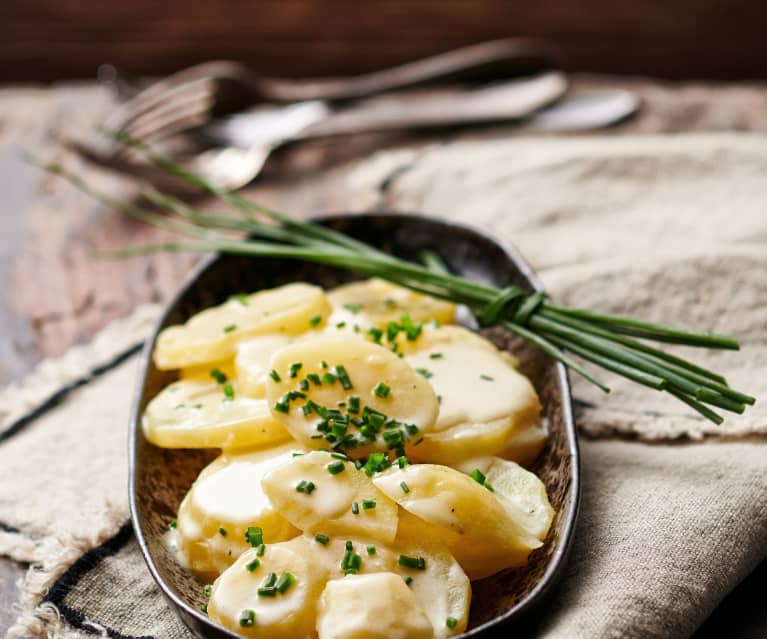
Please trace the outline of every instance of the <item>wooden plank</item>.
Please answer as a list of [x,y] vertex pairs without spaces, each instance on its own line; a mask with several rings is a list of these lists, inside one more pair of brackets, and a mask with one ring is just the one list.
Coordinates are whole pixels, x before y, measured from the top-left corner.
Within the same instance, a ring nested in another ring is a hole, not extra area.
[[677,2],[619,2],[599,0],[586,4],[548,0],[513,2],[506,0],[382,0],[373,4],[351,0],[211,0],[197,3],[143,0],[127,3],[106,3],[93,0],[38,0],[34,2],[7,2],[0,4],[0,81],[51,80],[78,77],[92,78],[99,63],[110,62],[137,73],[165,73],[212,58],[229,58],[245,61],[262,72],[292,76],[336,75],[373,70],[488,39],[512,36],[538,37],[549,41],[560,50],[559,62],[565,69],[648,75],[669,78],[709,78],[730,79],[763,78],[767,72],[766,3],[743,0],[685,0]]

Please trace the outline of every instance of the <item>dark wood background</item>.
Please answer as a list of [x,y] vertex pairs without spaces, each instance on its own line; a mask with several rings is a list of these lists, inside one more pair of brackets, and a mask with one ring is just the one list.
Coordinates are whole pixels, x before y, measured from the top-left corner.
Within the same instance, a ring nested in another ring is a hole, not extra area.
[[0,82],[92,78],[99,64],[107,61],[131,72],[158,75],[215,57],[248,61],[256,70],[285,76],[340,75],[372,70],[487,39],[514,36],[529,36],[546,39],[557,47],[559,63],[564,69],[647,75],[671,79],[759,79],[767,77],[767,2],[763,0],[210,0],[191,1],[169,0],[2,0],[0,8]]

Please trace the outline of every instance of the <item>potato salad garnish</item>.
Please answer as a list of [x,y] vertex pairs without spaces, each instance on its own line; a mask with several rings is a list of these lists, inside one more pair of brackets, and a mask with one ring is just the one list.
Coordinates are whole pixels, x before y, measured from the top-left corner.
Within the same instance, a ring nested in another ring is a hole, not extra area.
[[202,582],[199,609],[221,625],[245,637],[328,639],[446,638],[462,633],[470,624],[471,582],[509,568],[525,567],[531,552],[545,544],[554,514],[542,481],[523,466],[533,461],[546,442],[537,394],[529,380],[517,370],[517,360],[483,337],[455,323],[455,306],[377,279],[346,284],[326,293],[319,287],[301,283],[234,297],[160,333],[153,358],[158,369],[178,371],[178,379],[161,390],[145,407],[142,430],[150,443],[167,448],[214,448],[222,451],[190,487],[168,532],[168,545]]

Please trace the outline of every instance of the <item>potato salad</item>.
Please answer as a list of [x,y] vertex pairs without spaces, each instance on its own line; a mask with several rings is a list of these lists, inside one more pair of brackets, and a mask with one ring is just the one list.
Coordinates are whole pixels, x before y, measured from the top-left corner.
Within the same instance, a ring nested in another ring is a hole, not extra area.
[[206,582],[201,610],[221,625],[245,637],[328,639],[444,638],[463,633],[469,621],[471,582],[510,567],[526,566],[529,554],[545,542],[554,514],[542,482],[526,468],[546,442],[537,394],[512,357],[478,334],[455,323],[456,306],[376,279],[347,284],[329,291],[302,282],[232,298],[160,333],[153,358],[158,369],[178,371],[178,378],[151,399],[143,415],[143,431],[150,443],[167,448],[215,448],[222,453],[198,475],[182,502],[168,532],[168,543],[182,564]]

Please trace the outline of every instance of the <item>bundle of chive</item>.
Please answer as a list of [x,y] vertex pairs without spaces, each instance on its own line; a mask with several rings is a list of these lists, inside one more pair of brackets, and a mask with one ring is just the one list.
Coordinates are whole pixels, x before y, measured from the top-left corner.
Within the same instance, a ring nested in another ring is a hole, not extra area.
[[[139,141],[119,135],[113,135],[118,142],[141,152],[155,166],[199,189],[216,197],[239,212],[237,216],[207,213],[193,209],[180,200],[146,185],[140,186],[140,194],[153,205],[168,212],[163,215],[131,203],[119,201],[95,189],[57,163],[39,163],[45,170],[61,176],[92,197],[133,217],[188,237],[190,241],[146,245],[110,254],[120,257],[163,251],[220,252],[261,257],[278,257],[321,263],[371,277],[378,277],[420,292],[468,306],[483,326],[500,325],[541,349],[606,392],[608,388],[572,358],[571,354],[648,387],[671,394],[717,425],[724,420],[711,406],[740,414],[756,399],[731,388],[722,376],[640,341],[645,340],[716,349],[739,349],[738,341],[729,336],[694,332],[620,316],[564,307],[551,303],[543,293],[529,293],[516,286],[500,289],[470,281],[447,272],[437,255],[424,255],[424,265],[407,262],[382,252],[369,245],[326,227],[294,219],[215,185],[201,176],[185,170]],[[241,232],[255,239],[232,239],[231,231]]]

